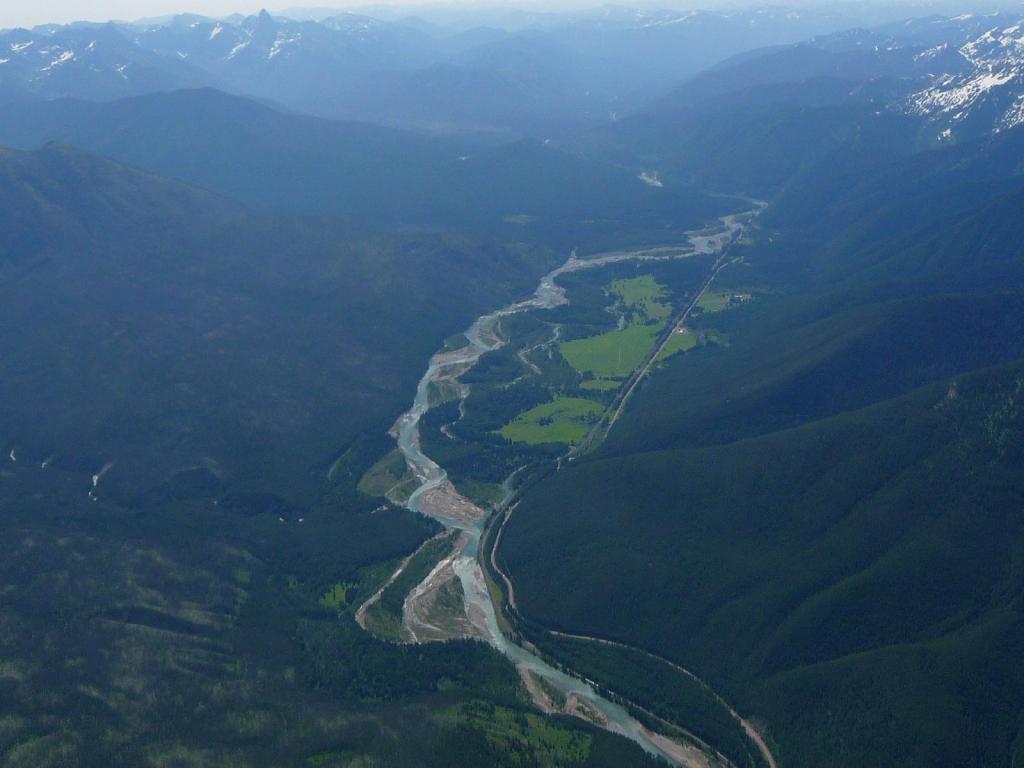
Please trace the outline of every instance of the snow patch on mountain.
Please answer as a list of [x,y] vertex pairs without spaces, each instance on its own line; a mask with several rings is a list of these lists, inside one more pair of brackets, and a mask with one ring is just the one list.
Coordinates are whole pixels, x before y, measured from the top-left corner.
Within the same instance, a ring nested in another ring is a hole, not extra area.
[[639,180],[649,187],[657,188],[661,188],[665,185],[663,183],[659,178],[657,172],[642,171],[638,176]]
[[656,20],[642,24],[642,28],[660,27],[669,26],[687,22],[699,15],[699,11],[690,11],[678,16]]
[[931,114],[937,111],[962,113],[972,105],[981,96],[994,88],[1005,84],[1017,77],[1018,73],[1013,71],[995,73],[989,72],[969,76],[965,82],[963,77],[949,76],[944,77],[937,86],[922,91],[911,98],[917,114]]
[[[993,27],[959,47],[959,54],[971,65],[965,73],[940,75],[926,87],[914,93],[908,99],[907,106],[910,113],[961,123],[974,118],[981,112],[992,130],[1001,130],[1024,123],[1024,34],[1020,34],[1023,23]],[[937,55],[940,46],[924,52],[918,56]]]
[[297,34],[290,36],[283,33],[279,33],[276,38],[268,53],[268,59],[273,59],[281,53],[285,46],[296,44],[301,41],[301,34]]
[[925,50],[914,55],[913,59],[915,62],[930,61],[937,58],[949,49],[949,44],[945,42],[941,44]]
[[74,51],[69,50],[63,52],[48,65],[40,71],[49,71],[59,66],[75,59],[75,55]]
[[250,45],[252,41],[251,39],[247,39],[235,45],[228,54],[227,59],[234,59],[236,56]]
[[1010,129],[1024,124],[1024,95],[1020,95],[1006,113],[1003,118],[1000,129]]

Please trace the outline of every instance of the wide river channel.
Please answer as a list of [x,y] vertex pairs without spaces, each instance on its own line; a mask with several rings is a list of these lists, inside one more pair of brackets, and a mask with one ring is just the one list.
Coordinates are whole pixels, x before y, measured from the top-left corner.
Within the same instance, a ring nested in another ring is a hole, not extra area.
[[562,265],[542,278],[534,296],[478,318],[465,333],[468,344],[460,350],[439,353],[433,356],[418,386],[412,407],[396,422],[398,446],[419,483],[407,502],[409,509],[432,517],[449,529],[465,531],[460,550],[455,555],[454,568],[463,588],[467,616],[483,637],[520,669],[541,678],[564,695],[581,700],[599,713],[607,729],[632,739],[651,754],[662,757],[675,765],[689,765],[665,738],[654,734],[629,714],[625,708],[601,696],[592,686],[553,667],[532,653],[508,639],[500,629],[494,606],[477,555],[486,518],[471,521],[447,517],[432,505],[423,503],[424,497],[446,483],[447,477],[444,469],[422,451],[419,434],[419,422],[431,407],[431,396],[440,380],[450,381],[476,363],[482,355],[503,345],[498,325],[501,318],[519,312],[550,309],[566,302],[564,290],[557,285],[558,277],[568,272],[602,267],[615,262],[675,259],[720,252],[739,235],[753,211],[721,218],[721,227],[711,232],[692,233],[686,246],[609,253],[589,259],[577,259],[574,254]]

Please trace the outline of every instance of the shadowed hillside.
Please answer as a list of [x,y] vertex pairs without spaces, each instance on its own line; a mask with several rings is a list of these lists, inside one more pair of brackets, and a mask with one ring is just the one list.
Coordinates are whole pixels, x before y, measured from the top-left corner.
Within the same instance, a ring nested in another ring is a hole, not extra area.
[[527,292],[551,257],[534,249],[499,247],[460,237],[389,237],[362,233],[338,224],[252,214],[238,204],[68,149],[50,147],[34,154],[4,153],[0,167],[0,215],[5,235],[0,261],[4,350],[2,443],[39,462],[46,458],[91,475],[110,462],[115,465],[103,478],[104,489],[130,495],[147,491],[189,469],[204,468],[220,480],[252,490],[307,495],[354,438],[365,430],[383,433],[409,398],[426,357],[479,311]]
[[[855,764],[1013,766],[1020,757],[1019,705],[1024,689],[1014,661],[1023,648],[1019,461],[1024,259],[1020,251],[1019,131],[943,151],[866,155],[868,145],[856,131],[831,138],[835,147],[821,157],[810,151],[765,213],[755,239],[735,248],[736,261],[716,278],[715,291],[747,299],[696,313],[690,328],[728,340],[671,358],[644,383],[602,446],[526,490],[502,538],[499,554],[512,576],[525,630],[553,654],[585,659],[620,685],[598,645],[583,651],[545,635],[542,627],[617,640],[652,652],[692,669],[731,699],[743,715],[763,724],[785,765],[843,766]],[[647,681],[647,697],[671,701],[668,685]]]

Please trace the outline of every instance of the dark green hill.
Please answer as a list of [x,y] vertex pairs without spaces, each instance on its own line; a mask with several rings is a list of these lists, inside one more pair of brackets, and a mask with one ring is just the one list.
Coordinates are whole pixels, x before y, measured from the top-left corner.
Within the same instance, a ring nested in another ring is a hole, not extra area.
[[[747,298],[719,312],[699,312],[688,324],[726,340],[673,357],[643,382],[603,445],[527,488],[501,539],[499,556],[512,576],[523,629],[551,653],[589,654],[592,670],[615,670],[614,659],[544,636],[544,627],[614,639],[664,656],[697,672],[766,730],[784,766],[1013,766],[1022,759],[1024,680],[1016,660],[1024,650],[1020,444],[1024,437],[1019,404],[1024,378],[1024,266],[1019,131],[945,150],[914,153],[913,124],[854,104],[809,108],[777,106],[797,140],[774,176],[752,170],[774,197],[751,241],[733,249],[739,260],[722,271],[711,288]],[[680,707],[662,666],[643,677],[650,701]],[[681,131],[675,157],[702,147]],[[788,141],[764,141],[764,152],[782,152]],[[754,106],[755,137],[767,136]],[[740,159],[708,160],[743,168]]]
[[401,647],[378,641],[357,627],[352,614],[438,526],[425,518],[357,494],[354,485],[367,466],[388,449],[385,430],[410,401],[427,357],[480,312],[528,292],[549,263],[546,251],[452,236],[380,236],[335,222],[256,213],[230,200],[62,146],[33,152],[0,151],[0,439],[4,457],[0,470],[0,763],[6,765],[295,765],[480,766],[654,766],[638,746],[585,723],[546,719],[530,710],[514,668],[487,644],[465,641]]
[[332,223],[252,214],[236,203],[72,150],[52,146],[36,153],[4,152],[0,160],[0,294],[3,414],[0,418],[0,443],[41,461],[48,456],[91,474],[114,461],[103,487],[136,494],[158,486],[182,470],[203,466],[228,483],[282,495],[314,487],[334,460],[364,429],[382,433],[409,402],[426,357],[483,310],[529,292],[549,258],[536,249],[504,248],[460,237],[379,237]]
[[1017,564],[1024,541],[1019,447],[1024,436],[1018,402],[1024,370],[1018,365],[921,390],[900,399],[800,428],[712,449],[647,453],[583,464],[559,474],[527,495],[506,533],[501,552],[512,566],[519,601],[531,616],[548,626],[631,642],[693,667],[740,700],[744,713],[763,718],[788,765],[844,766],[870,760],[883,765],[1008,765],[1019,725],[1014,714],[1024,693],[1017,657],[1024,649],[1023,583]]
[[[975,221],[976,235],[991,224],[1003,230],[1005,250],[1012,263],[1018,242],[1010,231],[1018,218],[1010,214],[1024,174],[1024,130],[1010,130],[983,141],[976,141],[942,149],[908,154],[890,152],[891,143],[881,141],[872,159],[870,143],[844,144],[817,163],[807,165],[778,192],[763,225],[776,231],[774,266],[788,269],[787,278],[810,286],[839,281],[851,284],[887,279],[908,283],[944,279],[952,291],[963,281],[993,272],[975,269],[966,259],[965,238],[956,232],[957,222]],[[924,253],[936,247],[948,254],[957,249],[962,255],[941,267]],[[981,261],[1007,260],[989,250]]]
[[734,338],[729,350],[707,346],[687,356],[686,364],[668,366],[649,381],[603,447],[604,454],[623,454],[675,447],[719,444],[794,426],[900,395],[928,382],[1024,356],[1024,298],[1019,295],[942,296],[865,302],[859,294],[831,294],[810,299],[768,300],[720,319],[716,326]]
[[[707,111],[737,93],[751,94],[761,90],[771,94],[773,86],[792,86],[788,98],[810,103],[823,84],[845,85],[847,90],[860,84],[881,79],[912,77],[915,73],[914,51],[909,48],[894,48],[883,51],[875,47],[855,44],[849,44],[838,48],[824,47],[813,42],[750,51],[719,63],[696,75],[648,108],[649,112],[665,116],[673,114],[679,117],[692,110]],[[866,38],[869,33],[860,33]]]
[[841,147],[848,151],[861,147],[861,158],[878,161],[910,152],[919,127],[918,121],[908,116],[878,111],[882,102],[853,82],[828,78],[808,84],[756,86],[718,98],[711,104],[688,108],[660,105],[636,116],[604,134],[591,137],[586,145],[594,153],[659,169],[668,176],[719,189],[765,197],[773,195],[793,177],[808,167],[818,167]]
[[0,143],[31,150],[50,140],[77,146],[169,177],[181,179],[253,205],[294,212],[340,215],[373,225],[468,229],[511,239],[539,239],[566,250],[578,246],[670,240],[683,230],[736,207],[728,201],[707,197],[683,185],[654,188],[643,183],[633,171],[577,157],[532,140],[499,146],[429,138],[361,123],[332,121],[281,112],[253,101],[209,89],[156,94],[106,103],[62,100],[24,104],[0,124]]
[[659,169],[667,178],[679,178],[714,188],[764,197],[774,196],[796,177],[813,169],[826,168],[841,177],[845,166],[862,173],[891,159],[912,153],[920,143],[921,119],[890,107],[910,90],[920,73],[912,48],[884,48],[868,33],[854,30],[828,45],[829,38],[745,53],[727,60],[691,78],[670,93],[603,130],[596,131],[580,142],[590,153]]
[[[904,282],[941,281],[950,286],[979,283],[989,277],[992,287],[1019,288],[1024,246],[1024,192],[1019,189],[1001,195],[977,208],[963,212],[951,211],[941,227],[912,225],[889,245],[876,243],[862,245],[847,258],[832,266],[835,271],[845,275],[847,280],[899,280]],[[951,196],[970,201],[972,190],[953,189]],[[931,215],[938,217],[942,212],[941,208]],[[983,193],[989,190],[983,187],[975,191]]]

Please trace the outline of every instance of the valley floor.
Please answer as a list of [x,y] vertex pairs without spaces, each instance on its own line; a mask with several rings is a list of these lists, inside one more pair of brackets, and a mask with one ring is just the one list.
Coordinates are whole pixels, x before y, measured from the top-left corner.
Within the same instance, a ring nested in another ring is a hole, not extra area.
[[[503,601],[493,593],[480,558],[494,562],[492,551],[480,546],[489,514],[459,493],[445,469],[428,455],[430,448],[421,434],[421,423],[438,404],[435,393],[458,405],[457,425],[473,407],[474,388],[467,376],[483,356],[510,347],[521,364],[504,388],[535,378],[544,379],[544,369],[558,353],[551,343],[559,338],[561,325],[552,337],[536,345],[504,331],[501,321],[527,313],[533,315],[567,305],[570,301],[559,281],[563,275],[628,264],[638,269],[646,264],[707,257],[704,274],[675,314],[662,302],[663,289],[649,277],[633,286],[620,280],[624,311],[637,313],[641,323],[649,316],[657,318],[656,331],[629,370],[627,380],[607,389],[608,405],[592,404],[591,424],[578,432],[545,432],[543,426],[533,439],[507,425],[500,432],[514,443],[578,443],[575,450],[594,446],[613,424],[639,381],[649,375],[677,330],[683,326],[730,257],[729,247],[743,232],[760,208],[748,212],[724,217],[720,226],[693,233],[686,247],[622,251],[581,260],[574,257],[542,280],[534,298],[481,317],[465,334],[469,342],[466,347],[436,354],[421,382],[413,408],[397,420],[394,431],[411,475],[419,482],[406,501],[409,508],[433,518],[459,535],[450,552],[433,557],[421,581],[411,587],[392,623],[401,620],[401,638],[409,643],[457,637],[482,637],[514,661],[536,705],[543,711],[576,715],[638,741],[644,748],[677,764],[697,768],[730,764],[730,759],[686,729],[686,723],[670,723],[618,694],[613,701],[602,697],[593,685],[545,662],[531,643],[516,645],[500,628],[519,619],[513,614],[499,618]],[[367,622],[367,616],[431,543],[396,569],[386,586],[356,611],[362,626],[386,637],[394,635]],[[730,708],[726,713],[746,730],[770,767],[775,761],[761,737]],[[517,494],[509,489],[497,506],[498,538]],[[443,599],[449,603],[446,621],[429,620],[427,616]],[[437,427],[442,440],[458,441],[451,424]],[[541,464],[571,460],[577,453],[559,451]],[[538,407],[518,418],[546,422],[556,411],[535,417]],[[539,366],[529,355],[546,349],[548,360]],[[509,606],[515,611],[515,594],[509,591]],[[502,583],[512,583],[499,569]],[[513,468],[512,478],[527,467]]]

